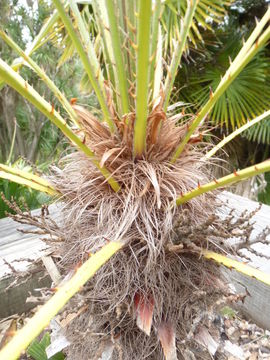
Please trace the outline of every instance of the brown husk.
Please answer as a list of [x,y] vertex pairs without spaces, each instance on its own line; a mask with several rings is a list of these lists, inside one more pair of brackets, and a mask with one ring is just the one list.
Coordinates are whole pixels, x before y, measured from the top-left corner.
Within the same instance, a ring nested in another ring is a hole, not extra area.
[[[51,182],[61,192],[63,205],[61,225],[56,225],[44,218],[41,225],[56,237],[58,232],[57,252],[61,255],[60,267],[65,276],[90,254],[96,252],[108,241],[120,240],[125,244],[123,249],[107,263],[72,301],[68,307],[73,310],[85,305],[87,309],[70,323],[66,333],[71,345],[67,351],[68,359],[101,359],[106,348],[113,346],[112,359],[162,359],[163,355],[157,334],[159,324],[170,323],[175,332],[178,357],[182,356],[187,348],[194,350],[194,321],[212,307],[220,297],[229,292],[221,280],[218,268],[201,257],[201,250],[208,248],[220,251],[225,248],[226,240],[231,235],[226,230],[227,220],[219,220],[215,214],[217,202],[214,194],[206,194],[192,200],[183,206],[177,207],[174,202],[179,195],[210,180],[209,164],[201,160],[206,148],[196,133],[175,164],[171,164],[169,159],[187,130],[189,122],[177,127],[175,123],[182,115],[167,118],[158,105],[148,117],[147,150],[142,158],[133,159],[133,127],[135,116],[132,112],[121,121],[117,120],[118,133],[111,135],[108,128],[82,107],[75,106],[83,130],[77,131],[83,141],[91,148],[121,186],[119,193],[113,191],[90,159],[79,151],[74,151],[64,157],[59,166],[52,169]],[[138,296],[143,304],[153,300],[153,318],[150,337],[137,327],[135,301]],[[196,359],[205,358],[205,351],[196,353]]]

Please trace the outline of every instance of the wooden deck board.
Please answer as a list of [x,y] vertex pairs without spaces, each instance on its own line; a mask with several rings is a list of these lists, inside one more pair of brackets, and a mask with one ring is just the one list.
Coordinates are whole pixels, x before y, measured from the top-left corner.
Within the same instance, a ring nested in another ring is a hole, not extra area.
[[[30,264],[29,260],[35,260],[45,255],[48,249],[47,245],[42,241],[42,237],[35,234],[26,234],[17,230],[19,229],[28,230],[35,229],[33,226],[23,225],[16,222],[10,218],[0,219],[0,279],[7,278],[12,272],[9,266],[5,264],[4,260],[13,266],[17,272],[26,271]],[[50,207],[50,215],[57,216],[58,212],[58,208],[55,204]],[[33,211],[33,214],[41,213],[39,209]]]
[[[11,264],[18,272],[26,271],[30,264],[29,259],[36,260],[45,255],[49,250],[39,236],[32,234],[23,234],[17,231],[18,227],[26,230],[27,226],[16,223],[11,219],[7,218],[0,220],[0,317],[5,317],[17,312],[18,313],[25,311],[26,307],[24,306],[25,300],[30,291],[41,286],[49,286],[50,281],[48,277],[41,280],[38,279],[45,273],[36,274],[32,280],[28,280],[26,283],[6,292],[5,289],[12,280],[11,270],[4,260]],[[245,302],[242,308],[246,314],[260,325],[270,329],[270,287],[267,286],[253,279],[250,279],[234,271],[226,271],[238,291],[242,291],[246,287],[251,296],[246,298]],[[231,193],[225,192],[219,196],[225,207],[220,211],[220,216],[228,214],[229,209],[234,209],[238,218],[244,210],[252,211],[259,207],[258,203]],[[258,244],[253,246],[261,256],[257,256],[252,254],[248,254],[251,258],[250,265],[266,272],[270,273],[270,260],[264,257],[267,256],[270,258],[270,245]],[[253,218],[255,222],[251,238],[255,239],[261,231],[270,225],[270,206],[263,205]],[[53,204],[50,208],[50,213],[59,216],[59,208]],[[31,308],[31,304],[27,304],[27,309]],[[235,241],[232,237],[231,241]]]
[[[224,192],[219,198],[227,202],[224,208],[224,212],[227,213],[229,209],[234,209],[237,218],[247,209],[250,213],[259,207],[259,203],[237,195],[228,192]],[[270,260],[266,258],[269,257],[270,259],[270,245],[259,243],[257,243],[251,246],[262,256],[257,256],[251,253],[246,250],[243,251],[243,255],[248,255],[251,259],[248,264],[263,271],[270,274]],[[258,236],[265,228],[270,226],[270,206],[262,204],[260,210],[256,213],[252,219],[252,222],[254,222],[253,229],[251,236],[251,241],[257,238]],[[270,241],[270,233],[267,237]],[[233,237],[231,240],[233,241]]]

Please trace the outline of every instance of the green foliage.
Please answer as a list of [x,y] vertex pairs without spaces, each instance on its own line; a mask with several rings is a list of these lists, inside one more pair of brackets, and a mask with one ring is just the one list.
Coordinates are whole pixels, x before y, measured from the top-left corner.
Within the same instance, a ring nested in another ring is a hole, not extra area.
[[[189,32],[189,39],[194,47],[201,46],[204,38],[205,29],[212,31],[214,30],[215,25],[223,22],[227,9],[234,0],[200,0],[197,5],[197,6],[191,28]],[[187,5],[186,1],[168,0],[165,3],[165,8],[162,17],[162,23],[167,32],[166,39],[166,43],[165,47],[173,47],[173,39],[175,40],[178,36],[180,32],[181,26],[180,18],[183,18],[187,9]]]
[[[209,97],[210,88],[214,90],[221,76],[229,65],[229,56],[233,59],[238,50],[242,45],[242,38],[247,38],[251,28],[255,26],[255,17],[261,18],[267,9],[267,1],[263,0],[235,0],[231,7],[227,8],[228,17],[217,26],[213,26],[215,33],[207,32],[203,34],[203,38],[205,47],[192,48],[190,58],[187,58],[188,66],[183,66],[182,70],[179,74],[177,88],[182,88],[180,92],[180,97],[192,104],[191,108],[194,112],[198,111],[198,103],[203,104]],[[250,119],[260,114],[269,109],[270,99],[270,90],[268,85],[270,78],[270,70],[268,65],[270,56],[268,47],[263,51],[261,51],[243,71],[216,104],[209,115],[213,123],[223,133],[240,126],[245,123]],[[243,133],[243,136],[249,140],[264,144],[270,144],[270,120],[266,119]],[[179,94],[175,96],[176,101],[179,101]]]
[[[63,136],[50,122],[28,103],[19,98],[13,90],[4,87],[0,93],[0,162],[5,163],[9,156],[15,125],[15,147],[14,145],[12,156],[9,160],[14,161],[21,156],[26,158],[33,163],[41,163],[45,161],[53,161],[65,147],[65,143],[62,140]],[[7,33],[22,49],[26,49],[36,36],[44,22],[51,12],[51,7],[47,1],[40,1],[34,6],[25,7],[16,1],[8,1],[6,0],[0,3],[0,22]],[[66,62],[61,68],[57,68],[56,64],[63,50],[58,46],[54,46],[51,42],[46,42],[43,46],[33,53],[32,58],[36,61],[49,77],[53,79],[60,91],[65,93],[68,99],[78,97],[82,99],[79,95],[79,86],[82,70],[81,65],[75,58],[72,62]],[[27,66],[20,67],[20,73],[27,82],[32,85],[45,97],[48,102],[53,103],[56,110],[60,106],[58,100],[48,90],[46,86],[32,70]],[[0,39],[0,57],[11,63],[19,56],[15,52]],[[65,117],[66,113],[61,109],[61,115]],[[89,103],[88,99],[82,101]]]
[[[15,200],[18,205],[22,211],[31,210],[38,208],[43,204],[49,202],[50,197],[44,193],[31,189],[13,182],[7,181],[9,180],[0,179],[0,193],[2,193],[7,200]],[[14,211],[8,207],[6,203],[0,197],[0,218],[7,216],[7,213],[14,213]],[[19,168],[26,171],[31,172],[31,167],[26,165],[24,161],[19,160],[15,163]]]
[[269,2],[269,0],[234,0],[233,5],[231,6],[229,14],[231,18],[233,18],[235,22],[235,25],[240,26],[245,26],[249,29],[250,27],[254,25],[255,19],[255,17],[260,19],[267,9]]
[[245,131],[244,135],[247,139],[251,141],[255,141],[262,144],[270,144],[270,117],[267,118],[267,119],[262,122],[257,124],[256,126],[252,127],[247,131]]
[[[59,20],[56,26],[51,33],[52,43],[56,46],[62,49],[62,54],[58,60],[57,64],[59,68],[60,67],[72,58],[74,58],[76,52],[73,44],[70,38],[65,29],[61,20]],[[78,8],[79,8],[82,17],[87,28],[89,34],[94,38],[98,33],[96,20],[94,22],[92,4],[79,4]],[[76,19],[73,24],[76,26]],[[59,43],[59,39],[61,39],[60,45]]]
[[[0,192],[3,193],[6,199],[10,200],[14,199],[21,209],[21,210],[25,211],[28,209],[32,210],[38,208],[49,200],[49,197],[45,194],[39,192],[35,190],[29,189],[24,186],[11,182],[7,180],[0,179]],[[1,198],[0,200],[0,218],[6,217],[8,213],[15,213],[7,206]]]
[[[213,108],[209,116],[213,124],[221,127],[225,127],[227,131],[233,129],[237,128],[244,124],[249,120],[259,115],[269,109],[270,99],[270,91],[269,84],[270,80],[269,57],[267,51],[261,51],[244,69],[220,98]],[[196,112],[209,98],[210,88],[213,92],[217,87],[221,77],[230,64],[230,55],[232,60],[241,47],[241,34],[239,33],[233,36],[228,34],[221,34],[217,46],[207,46],[207,61],[190,69],[190,63],[188,66],[188,73],[185,68],[180,76],[179,82],[183,82],[184,77],[186,85],[180,93],[180,98],[187,102],[192,104],[193,111]],[[264,132],[258,130],[259,127],[264,127],[265,121],[249,130],[250,138],[260,142],[265,142],[270,138],[270,134],[267,127],[264,128]]]
[[223,307],[220,311],[220,314],[225,317],[229,319],[232,319],[236,317],[236,311],[230,307],[228,306]]
[[65,358],[64,354],[60,352],[49,358],[47,357],[46,353],[46,349],[50,344],[51,342],[50,337],[50,333],[46,332],[43,337],[40,341],[34,340],[30,345],[27,350],[27,355],[32,356],[30,357],[34,360],[64,360]]

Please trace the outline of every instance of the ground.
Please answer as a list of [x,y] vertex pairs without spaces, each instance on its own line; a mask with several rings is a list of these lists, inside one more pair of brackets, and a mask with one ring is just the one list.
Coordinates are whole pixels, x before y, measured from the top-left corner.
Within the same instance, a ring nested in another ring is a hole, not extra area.
[[[197,341],[202,343],[206,336],[206,334],[211,334],[212,340],[208,342],[209,349],[213,355],[209,355],[209,359],[246,360],[257,360],[270,359],[270,331],[261,328],[252,322],[247,320],[238,312],[229,307],[224,307],[216,314],[211,316],[207,327],[200,328],[197,333]],[[0,320],[0,343],[10,328],[12,321],[16,316]],[[186,359],[197,360],[192,355],[187,353],[186,355]],[[24,321],[27,321],[28,316],[32,316],[30,312],[28,315],[23,315]],[[22,359],[33,359],[25,355],[20,358]],[[19,328],[21,321],[17,321]]]

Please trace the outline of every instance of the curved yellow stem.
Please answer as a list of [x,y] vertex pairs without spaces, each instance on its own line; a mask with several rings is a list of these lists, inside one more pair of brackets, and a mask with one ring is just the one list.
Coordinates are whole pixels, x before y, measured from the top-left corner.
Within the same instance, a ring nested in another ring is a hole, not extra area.
[[198,187],[188,192],[183,194],[176,200],[176,205],[180,205],[189,201],[193,198],[198,196],[204,193],[212,191],[218,188],[221,188],[239,181],[247,179],[251,177],[265,172],[270,171],[270,160],[265,161],[253,166],[249,167],[239,171],[235,171],[229,175],[223,177],[203,185],[198,185]]
[[56,195],[60,195],[60,193],[46,180],[34,174],[2,164],[0,164],[0,178],[2,178],[15,182],[19,184],[24,185],[39,191],[44,192],[48,194],[53,196]]
[[212,157],[216,152],[233,139],[244,131],[248,129],[250,127],[258,123],[263,120],[267,117],[270,116],[270,109],[259,116],[252,120],[247,122],[247,123],[242,126],[234,131],[229,135],[227,136],[210,150],[205,156],[204,159],[208,159]]
[[19,176],[13,175],[12,174],[1,171],[0,172],[0,178],[2,178],[16,183],[22,185],[32,188],[32,189],[40,191],[52,196],[57,195],[58,193],[49,187],[46,187],[33,181],[23,178]]
[[234,269],[243,274],[256,279],[268,285],[270,285],[270,274],[266,273],[263,272],[250,266],[236,260],[229,258],[226,256],[210,251],[205,251],[204,250],[203,255],[206,259],[213,260],[218,263],[223,265],[230,269]]

